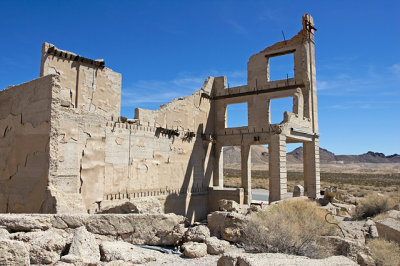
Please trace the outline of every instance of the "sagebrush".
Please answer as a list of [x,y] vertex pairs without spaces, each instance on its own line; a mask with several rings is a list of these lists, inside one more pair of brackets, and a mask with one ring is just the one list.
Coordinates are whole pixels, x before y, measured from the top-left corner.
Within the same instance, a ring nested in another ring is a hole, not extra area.
[[339,231],[337,227],[325,221],[326,211],[318,207],[317,204],[306,199],[294,199],[281,202],[268,208],[266,211],[261,211],[252,215],[248,224],[245,230],[246,238],[246,247],[251,250],[261,252],[275,252],[307,256],[313,258],[323,258],[331,255],[330,247],[322,247],[316,243],[319,236],[337,235]]
[[398,244],[394,242],[388,241],[384,239],[382,239],[376,238],[378,239],[373,239],[368,241],[367,244],[371,252],[372,256],[378,265],[379,265],[385,266],[400,265],[400,248]]
[[354,213],[355,218],[360,219],[364,219],[368,217],[372,217],[384,212],[394,207],[397,201],[397,199],[386,195],[382,195],[377,193],[372,193],[368,195],[365,198],[360,201],[355,210],[355,215]]

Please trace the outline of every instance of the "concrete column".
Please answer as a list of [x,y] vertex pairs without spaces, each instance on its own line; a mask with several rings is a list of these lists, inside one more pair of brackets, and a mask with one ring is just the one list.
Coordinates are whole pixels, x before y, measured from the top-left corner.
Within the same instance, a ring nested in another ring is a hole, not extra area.
[[223,146],[219,144],[215,144],[214,147],[214,151],[215,161],[213,179],[213,186],[222,188],[223,186]]
[[285,136],[279,134],[271,136],[271,140],[269,146],[269,202],[280,200],[286,197],[287,191],[287,180],[286,157],[286,136]]
[[251,190],[251,146],[249,145],[241,145],[241,185],[244,189],[244,204],[250,204],[252,199]]
[[303,157],[304,179],[304,186],[305,190],[304,194],[310,198],[314,199],[319,195],[320,191],[320,182],[319,149],[319,141],[317,137],[313,142],[307,142],[303,143]]

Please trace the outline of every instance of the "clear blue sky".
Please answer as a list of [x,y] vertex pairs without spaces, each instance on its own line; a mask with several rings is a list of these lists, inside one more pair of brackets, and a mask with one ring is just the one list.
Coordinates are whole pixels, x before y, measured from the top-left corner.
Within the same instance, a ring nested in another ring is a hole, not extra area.
[[44,41],[52,43],[61,49],[69,50],[89,58],[104,58],[108,67],[123,74],[122,115],[133,118],[135,107],[155,109],[160,105],[180,96],[188,95],[200,88],[207,76],[227,75],[230,86],[246,84],[246,64],[249,56],[282,39],[282,29],[287,39],[296,34],[301,28],[301,15],[308,12],[313,16],[316,26],[316,59],[320,133],[320,145],[338,154],[360,154],[369,150],[391,154],[400,152],[400,1],[164,1],[0,1],[0,89],[10,85],[23,83],[39,76],[41,45]]

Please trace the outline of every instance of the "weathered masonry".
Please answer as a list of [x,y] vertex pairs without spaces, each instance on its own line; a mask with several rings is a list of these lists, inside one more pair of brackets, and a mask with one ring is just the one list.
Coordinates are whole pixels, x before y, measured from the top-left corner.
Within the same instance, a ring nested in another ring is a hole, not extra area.
[[[306,195],[311,198],[317,197],[319,190],[318,121],[314,51],[314,30],[312,17],[307,14],[302,17],[303,29],[290,40],[277,43],[250,57],[247,67],[248,71],[247,85],[228,88],[226,77],[208,77],[201,89],[186,97],[174,100],[155,111],[136,108],[134,120],[120,117],[121,89],[121,75],[105,67],[104,60],[92,60],[59,49],[48,43],[43,43],[40,78],[0,91],[0,212],[38,212],[42,213],[95,212],[105,207],[140,197],[156,197],[163,203],[165,212],[173,212],[185,215],[192,220],[203,218],[210,211],[215,210],[218,199],[224,198],[247,204],[251,203],[251,172],[250,153],[251,145],[269,144],[270,157],[270,202],[284,198],[287,192],[286,157],[286,143],[304,143],[304,182]],[[242,186],[237,189],[223,188],[223,146],[241,146]],[[269,58],[293,53],[294,63],[294,77],[275,81],[269,81]],[[244,127],[227,128],[227,105],[246,102],[248,106],[248,125]],[[270,100],[286,97],[293,98],[293,110],[284,112],[282,123],[274,124],[270,122]]]

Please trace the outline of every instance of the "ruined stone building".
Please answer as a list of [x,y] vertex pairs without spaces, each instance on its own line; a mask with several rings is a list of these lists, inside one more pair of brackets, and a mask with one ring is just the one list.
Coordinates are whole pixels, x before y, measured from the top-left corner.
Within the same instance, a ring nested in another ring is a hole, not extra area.
[[[0,90],[0,212],[33,213],[95,212],[104,207],[135,198],[156,197],[163,203],[164,211],[185,215],[191,219],[201,219],[210,211],[215,210],[219,198],[232,199],[245,204],[251,203],[251,174],[250,153],[251,145],[269,145],[270,159],[270,202],[282,199],[287,194],[286,143],[303,143],[305,195],[314,199],[319,192],[319,164],[317,103],[313,20],[310,15],[303,15],[301,32],[289,40],[279,42],[250,57],[247,66],[248,73],[247,85],[228,88],[226,77],[208,77],[201,89],[188,96],[176,99],[154,111],[136,108],[134,119],[126,119],[120,116],[121,96],[121,75],[105,67],[104,61],[85,58],[59,49],[48,43],[43,43],[40,77],[26,83]],[[222,150],[224,146],[241,146],[241,188],[223,188],[223,155]],[[293,53],[294,63],[294,78],[274,81],[269,81],[269,58]],[[226,106],[238,103],[248,103],[248,123],[246,127],[227,128]],[[285,97],[293,98],[293,109],[284,113],[282,123],[270,124],[270,100]]]

